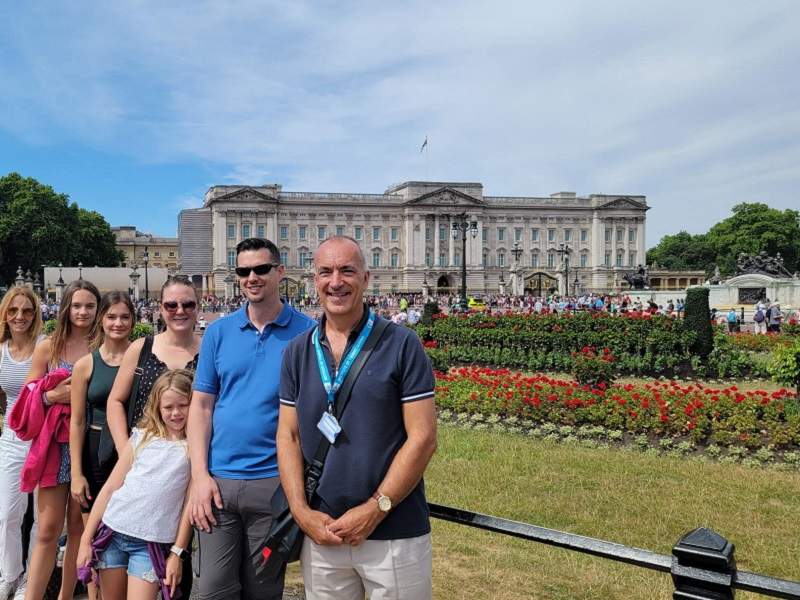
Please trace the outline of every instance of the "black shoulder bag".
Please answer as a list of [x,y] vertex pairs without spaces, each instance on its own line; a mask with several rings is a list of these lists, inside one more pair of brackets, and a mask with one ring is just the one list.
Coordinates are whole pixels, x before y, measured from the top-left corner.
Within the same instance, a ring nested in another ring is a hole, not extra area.
[[[128,434],[132,430],[133,424],[133,417],[135,410],[135,403],[137,398],[144,365],[152,350],[153,340],[153,336],[146,336],[143,346],[140,353],[132,384],[131,389],[126,408],[127,412],[127,426]],[[117,455],[113,439],[107,421],[102,428],[97,452],[98,454],[98,462],[102,466],[116,462]]]
[[[271,498],[272,522],[262,553],[267,567],[278,569],[287,563],[299,560],[304,534],[293,518],[282,486],[279,486]],[[378,317],[371,333],[358,357],[347,375],[337,396],[335,411],[337,420],[341,422],[341,417],[349,401],[354,383],[388,325],[390,321]],[[305,466],[305,487],[306,497],[309,504],[313,502],[327,455],[331,445],[325,436],[322,436],[312,461]]]

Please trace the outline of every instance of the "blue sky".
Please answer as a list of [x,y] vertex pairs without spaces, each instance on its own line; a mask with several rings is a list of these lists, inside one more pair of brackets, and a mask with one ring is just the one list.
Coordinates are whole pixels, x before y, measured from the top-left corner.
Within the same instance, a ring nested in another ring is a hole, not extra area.
[[[248,2],[156,2],[119,0],[106,3],[2,3],[0,21],[15,24],[0,33],[0,175],[14,170],[54,186],[82,206],[102,212],[112,225],[131,224],[155,234],[175,235],[178,210],[198,205],[210,185],[281,183],[286,191],[381,192],[392,183],[416,179],[482,182],[488,195],[547,195],[556,192],[645,194],[648,198],[648,247],[666,233],[704,231],[742,201],[761,201],[779,208],[800,208],[800,4],[794,0],[680,2],[628,0],[545,2]],[[427,135],[429,142],[427,157],[418,150]]]

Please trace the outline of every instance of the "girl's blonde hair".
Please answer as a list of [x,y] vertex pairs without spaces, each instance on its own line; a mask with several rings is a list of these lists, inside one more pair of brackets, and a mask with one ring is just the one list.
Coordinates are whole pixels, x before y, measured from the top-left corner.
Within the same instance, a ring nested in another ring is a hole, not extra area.
[[95,324],[92,332],[90,336],[90,347],[97,350],[102,344],[106,335],[103,329],[103,320],[105,316],[114,305],[122,303],[126,305],[131,315],[131,331],[136,322],[136,310],[129,296],[126,292],[118,291],[113,291],[105,293],[100,301]]
[[143,438],[138,447],[142,448],[147,441],[155,437],[168,438],[168,431],[160,412],[160,403],[163,395],[167,390],[172,390],[191,400],[194,371],[187,369],[166,370],[154,382],[140,421],[137,426],[143,430]]
[[36,294],[27,287],[24,286],[20,287],[13,287],[8,290],[0,303],[0,344],[11,338],[11,330],[8,326],[7,319],[8,311],[13,300],[18,296],[23,296],[29,300],[34,311],[34,317],[31,326],[26,333],[27,341],[29,345],[33,345],[41,332],[43,326],[40,305],[40,300]]
[[[99,306],[101,297],[97,287],[92,283],[82,279],[79,279],[68,284],[63,294],[59,309],[57,318],[58,322],[54,331],[50,338],[51,342],[51,350],[49,362],[51,366],[56,366],[66,347],[67,340],[72,330],[72,324],[70,320],[70,310],[73,296],[79,290],[85,290],[94,295]],[[95,323],[97,314],[95,313]]]

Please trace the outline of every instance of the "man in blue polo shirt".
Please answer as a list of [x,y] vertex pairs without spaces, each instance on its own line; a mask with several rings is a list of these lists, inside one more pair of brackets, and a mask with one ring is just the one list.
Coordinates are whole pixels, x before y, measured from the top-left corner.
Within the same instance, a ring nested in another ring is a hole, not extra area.
[[317,492],[318,500],[308,506],[303,487],[303,463],[313,459],[323,431],[336,416],[331,416],[323,379],[336,384],[375,324],[375,317],[362,301],[370,276],[357,241],[337,235],[321,243],[314,256],[315,283],[324,315],[317,330],[299,335],[285,350],[281,377],[278,446],[281,481],[295,520],[307,535],[301,554],[301,564],[307,600],[361,600],[366,597],[424,600],[431,597],[431,545],[429,517],[422,476],[437,445],[433,371],[417,335],[411,329],[389,323],[355,382],[323,469]]
[[192,470],[192,480],[189,499],[192,521],[198,531],[198,550],[195,555],[199,561],[198,596],[201,600],[234,599],[280,599],[283,591],[283,573],[272,575],[263,568],[260,550],[271,524],[270,499],[278,484],[278,472],[275,440],[278,416],[278,393],[281,356],[288,342],[314,325],[314,321],[281,302],[278,290],[285,268],[279,264],[279,250],[268,240],[250,238],[238,243],[236,273],[247,302],[241,309],[209,326],[203,338],[188,419],[187,432]]

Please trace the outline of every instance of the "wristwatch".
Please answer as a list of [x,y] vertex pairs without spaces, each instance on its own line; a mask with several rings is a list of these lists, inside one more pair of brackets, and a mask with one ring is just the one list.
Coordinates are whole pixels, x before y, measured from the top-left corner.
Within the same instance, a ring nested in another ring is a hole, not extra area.
[[377,501],[379,510],[384,513],[388,513],[392,508],[392,500],[387,496],[383,494],[379,491],[376,491],[372,497]]
[[188,554],[187,550],[176,545],[173,545],[170,549],[170,553],[177,555],[182,561]]

